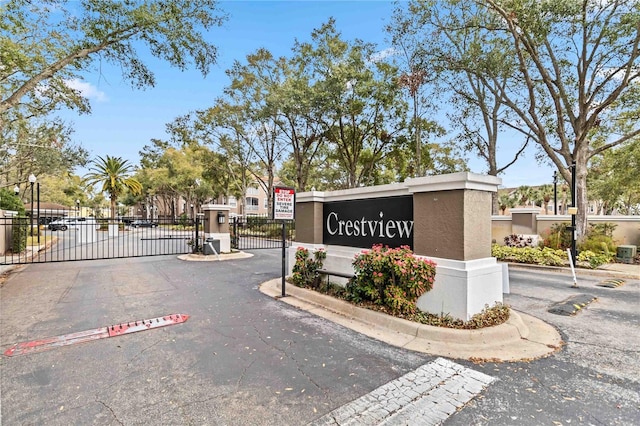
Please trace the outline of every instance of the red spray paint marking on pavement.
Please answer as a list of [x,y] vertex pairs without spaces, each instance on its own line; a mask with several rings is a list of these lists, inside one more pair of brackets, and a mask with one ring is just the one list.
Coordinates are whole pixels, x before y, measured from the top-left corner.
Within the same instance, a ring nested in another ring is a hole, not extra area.
[[183,314],[172,314],[166,316],[118,324],[64,335],[25,342],[17,343],[3,353],[7,356],[21,355],[45,351],[58,347],[81,343],[106,338],[113,337],[186,322],[190,316]]

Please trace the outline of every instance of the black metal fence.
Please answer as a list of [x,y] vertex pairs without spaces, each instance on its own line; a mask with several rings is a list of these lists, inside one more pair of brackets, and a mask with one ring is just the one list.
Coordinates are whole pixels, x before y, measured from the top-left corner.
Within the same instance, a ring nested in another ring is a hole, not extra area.
[[233,249],[244,250],[281,248],[284,234],[285,246],[289,247],[294,237],[295,229],[295,222],[289,221],[274,220],[269,218],[257,216],[249,216],[245,218],[236,217],[232,220],[230,228],[231,240],[231,245]]
[[202,223],[191,219],[167,220],[162,219],[125,221],[120,220],[85,218],[67,218],[54,221],[46,225],[38,225],[28,217],[0,218],[0,264],[18,264],[103,259],[179,254],[190,253],[201,244],[200,238],[204,235]]

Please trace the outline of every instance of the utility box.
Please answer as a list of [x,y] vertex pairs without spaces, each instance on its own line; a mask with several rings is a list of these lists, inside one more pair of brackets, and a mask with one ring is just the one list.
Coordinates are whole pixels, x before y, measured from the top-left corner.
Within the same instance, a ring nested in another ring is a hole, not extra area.
[[220,240],[219,240],[212,238],[206,238],[205,242],[203,246],[203,253],[204,255],[208,255],[219,254],[220,252]]
[[619,262],[623,263],[632,264],[637,253],[637,247],[632,245],[621,245],[617,247],[617,253],[616,257]]

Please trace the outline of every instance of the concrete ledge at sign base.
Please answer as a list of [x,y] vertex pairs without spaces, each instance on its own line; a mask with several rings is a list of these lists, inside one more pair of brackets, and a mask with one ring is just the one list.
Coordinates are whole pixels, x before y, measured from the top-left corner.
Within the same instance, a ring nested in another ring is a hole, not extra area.
[[475,330],[462,330],[424,325],[363,308],[358,307],[347,302],[309,290],[297,287],[287,283],[285,289],[287,297],[281,298],[281,277],[264,283],[260,287],[260,291],[270,296],[354,330],[392,345],[420,352],[460,359],[495,361],[513,361],[534,359],[547,356],[561,348],[562,340],[557,330],[553,327],[536,318],[519,312],[511,311],[510,319],[502,325]]
[[206,255],[198,253],[184,254],[178,256],[178,259],[188,261],[220,261],[242,259],[253,257],[254,255],[250,253],[239,251],[240,252],[224,253],[210,255]]

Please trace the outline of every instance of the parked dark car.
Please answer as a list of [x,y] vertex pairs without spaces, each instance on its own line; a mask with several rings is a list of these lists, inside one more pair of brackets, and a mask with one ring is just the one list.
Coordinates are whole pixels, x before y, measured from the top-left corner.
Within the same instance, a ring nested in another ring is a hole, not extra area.
[[86,218],[84,217],[80,217],[76,218],[65,218],[56,220],[49,223],[47,227],[52,231],[56,231],[60,230],[65,231],[70,228],[73,229],[79,229],[82,225],[83,229],[90,229],[83,227],[90,226],[95,226],[96,230],[100,228],[100,226],[93,217]]
[[130,226],[134,228],[143,227],[149,227],[153,228],[158,226],[158,222],[153,222],[149,220],[136,220],[132,222],[131,222]]

